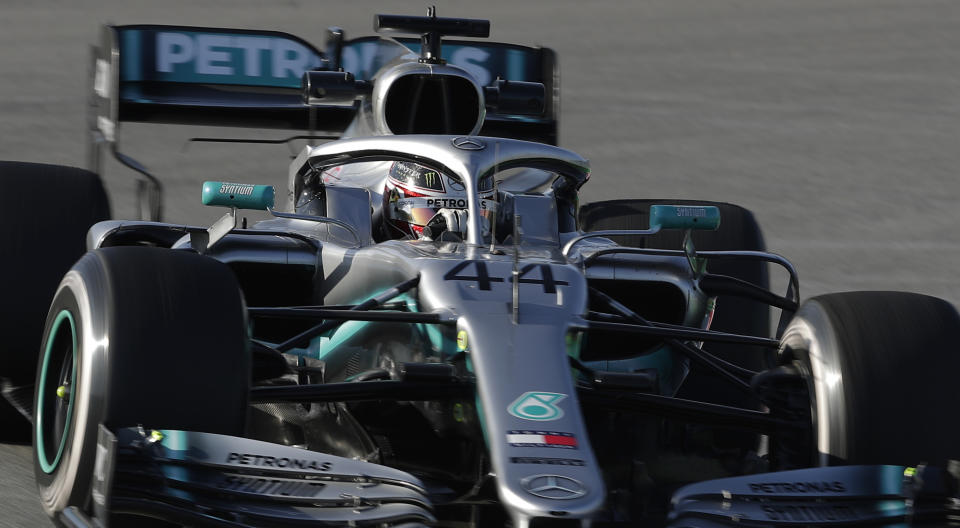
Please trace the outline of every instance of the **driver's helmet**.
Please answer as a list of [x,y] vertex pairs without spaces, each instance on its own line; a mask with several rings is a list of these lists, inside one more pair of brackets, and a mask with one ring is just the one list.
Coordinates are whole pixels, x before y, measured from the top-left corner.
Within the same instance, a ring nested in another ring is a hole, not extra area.
[[[437,240],[443,232],[455,233],[462,238],[467,228],[468,191],[460,178],[442,173],[434,169],[413,162],[395,161],[390,167],[383,194],[383,212],[385,227],[389,237]],[[492,181],[490,177],[490,183],[480,184],[479,201],[481,211],[494,210]]]

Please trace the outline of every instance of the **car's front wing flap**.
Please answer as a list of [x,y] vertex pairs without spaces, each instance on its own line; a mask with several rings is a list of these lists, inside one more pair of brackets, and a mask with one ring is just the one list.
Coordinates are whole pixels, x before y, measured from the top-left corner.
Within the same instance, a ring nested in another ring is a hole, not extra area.
[[416,477],[389,467],[276,444],[236,437],[184,431],[145,431],[139,428],[128,428],[112,431],[100,425],[92,492],[92,520],[75,508],[60,519],[67,525],[106,526],[112,514],[157,516],[198,526],[323,526],[328,524],[358,526],[417,526],[434,521],[424,486]]
[[842,466],[802,469],[712,480],[685,486],[673,495],[669,527],[674,528],[695,528],[770,526],[960,526],[960,497],[958,487],[960,474],[952,465],[949,470],[933,467],[914,468],[886,465]]

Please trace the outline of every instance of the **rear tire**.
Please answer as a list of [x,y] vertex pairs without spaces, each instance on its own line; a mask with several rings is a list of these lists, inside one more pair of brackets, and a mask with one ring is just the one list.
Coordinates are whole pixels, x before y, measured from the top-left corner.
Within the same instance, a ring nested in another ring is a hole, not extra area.
[[54,519],[69,505],[85,509],[89,495],[99,423],[114,428],[142,425],[147,429],[177,429],[233,435],[243,435],[250,378],[250,364],[243,299],[234,276],[226,265],[206,257],[181,251],[139,247],[115,247],[89,252],[76,263],[60,284],[48,314],[37,368],[33,434],[35,475],[44,509]]
[[[67,271],[85,252],[85,235],[91,225],[110,218],[110,209],[102,183],[97,175],[82,169],[54,165],[1,161],[0,177],[4,190],[0,195],[0,221],[7,227],[0,231],[0,245],[8,255],[0,260],[0,276],[6,280],[0,314],[5,342],[0,362],[0,377],[7,379],[12,386],[27,386],[33,382],[40,340],[48,307],[60,280]],[[1,440],[30,440],[29,426],[5,399],[0,398]]]
[[950,303],[937,298],[911,293],[881,292],[847,292],[814,297],[803,304],[781,338],[781,362],[796,362],[807,375],[816,450],[814,463],[820,465],[865,464],[890,464],[913,465],[923,462],[942,465],[950,458],[960,458],[960,423],[955,418],[956,382],[960,367],[960,351],[956,342],[960,329],[960,316]]

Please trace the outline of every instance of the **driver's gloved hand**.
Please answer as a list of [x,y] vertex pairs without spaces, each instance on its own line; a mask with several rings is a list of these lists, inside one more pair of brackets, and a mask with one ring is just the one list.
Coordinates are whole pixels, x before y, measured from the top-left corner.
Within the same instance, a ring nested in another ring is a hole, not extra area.
[[440,239],[441,234],[446,233],[456,234],[461,240],[464,237],[468,226],[468,211],[461,209],[442,208],[435,214],[427,224],[424,230],[423,238],[429,240],[436,240]]

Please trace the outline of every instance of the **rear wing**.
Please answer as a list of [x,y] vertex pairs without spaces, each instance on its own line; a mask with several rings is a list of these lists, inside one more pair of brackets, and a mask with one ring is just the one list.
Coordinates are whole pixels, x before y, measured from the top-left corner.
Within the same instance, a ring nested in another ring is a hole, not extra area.
[[[162,188],[159,181],[136,161],[118,152],[121,123],[128,122],[183,124],[301,130],[337,136],[347,129],[360,104],[308,106],[302,102],[301,81],[304,71],[342,68],[360,79],[369,79],[397,53],[398,46],[377,36],[330,43],[333,48],[327,53],[290,34],[267,31],[160,25],[103,26],[100,44],[92,52],[93,87],[88,121],[89,139],[88,167],[99,174],[103,149],[108,147],[117,160],[145,177],[138,186],[142,217],[159,221],[162,214]],[[484,87],[498,78],[543,83],[546,89],[545,115],[534,117],[489,112],[480,133],[484,135],[526,138],[556,145],[559,108],[559,87],[556,54],[550,49],[481,41],[447,40],[441,45],[448,62],[468,70]],[[396,39],[411,49],[420,44],[417,38]]]

